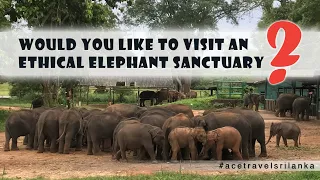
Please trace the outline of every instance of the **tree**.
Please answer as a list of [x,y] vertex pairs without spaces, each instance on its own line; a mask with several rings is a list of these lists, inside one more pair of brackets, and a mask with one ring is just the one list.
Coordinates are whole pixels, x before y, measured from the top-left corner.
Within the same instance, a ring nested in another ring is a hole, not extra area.
[[318,8],[320,5],[320,0],[311,0],[313,1],[299,0],[294,1],[292,0],[277,0],[279,7],[273,7],[273,0],[263,0],[261,4],[263,11],[263,15],[258,25],[259,28],[265,28],[269,26],[274,22],[278,20],[288,20],[292,21],[305,28],[320,28],[320,9]]
[[[241,13],[245,12],[258,6],[260,2],[252,0],[234,0],[230,3],[226,0],[136,0],[133,4],[124,11],[124,18],[123,22],[127,25],[135,25],[133,26],[145,25],[151,29],[166,29],[170,28],[189,29],[195,29],[204,28],[217,29],[217,25],[218,21],[225,18],[234,24],[238,24],[237,20]],[[184,78],[178,77],[174,79],[182,88],[185,94],[190,91],[191,83],[191,78]]]
[[[17,0],[14,9],[11,8],[10,19],[12,14],[14,14],[15,20],[22,18],[28,22],[28,26],[35,29],[44,28],[52,28],[50,29],[59,28],[83,27],[98,28],[112,28],[116,27],[117,19],[116,15],[112,12],[112,8],[115,7],[117,2],[122,2],[122,0],[107,1],[107,3],[103,3],[106,1],[99,1],[85,0],[80,2],[77,0],[70,0],[66,1],[56,0],[48,1],[50,0],[37,1],[33,1]],[[52,106],[57,103],[58,89],[59,91],[60,84],[58,79],[43,79],[42,82],[44,101],[47,106]],[[64,86],[68,87],[77,85],[74,83]]]
[[11,8],[11,1],[9,0],[3,0],[1,1],[0,2],[0,29],[9,27],[10,26],[10,22],[7,18],[6,15],[9,14],[9,13],[11,9],[10,6]]

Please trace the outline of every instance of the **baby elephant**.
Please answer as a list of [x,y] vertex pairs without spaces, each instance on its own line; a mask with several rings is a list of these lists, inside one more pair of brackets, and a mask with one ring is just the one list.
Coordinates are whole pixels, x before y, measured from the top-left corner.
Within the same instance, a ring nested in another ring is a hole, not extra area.
[[225,149],[231,149],[233,153],[237,160],[243,160],[242,156],[240,152],[240,148],[242,139],[241,135],[238,130],[230,126],[227,126],[213,130],[207,132],[207,140],[202,149],[200,156],[203,156],[209,149],[213,149],[215,146],[216,150],[217,160],[222,160],[222,150]]
[[294,123],[288,122],[281,122],[279,123],[272,123],[270,127],[270,136],[267,143],[265,144],[268,144],[269,143],[271,138],[276,135],[276,146],[279,147],[280,138],[282,137],[284,142],[285,146],[288,147],[287,143],[287,139],[293,139],[294,141],[294,146],[297,147],[298,147],[298,138],[299,140],[299,145],[301,145],[300,141],[301,131],[299,127]]
[[189,148],[189,149],[191,153],[191,160],[197,160],[198,152],[197,153],[196,143],[197,141],[203,143],[207,142],[206,141],[206,130],[201,127],[192,128],[186,127],[177,127],[170,132],[168,138],[169,143],[171,147],[172,153],[171,161],[174,162],[178,162],[177,159],[177,155],[181,148]]

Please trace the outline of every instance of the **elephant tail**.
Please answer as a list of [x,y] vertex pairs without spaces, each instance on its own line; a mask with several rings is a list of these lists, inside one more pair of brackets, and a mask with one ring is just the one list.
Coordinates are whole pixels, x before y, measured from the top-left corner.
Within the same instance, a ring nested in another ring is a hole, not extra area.
[[301,131],[299,134],[299,145],[301,145],[300,139],[301,137]]
[[163,149],[163,153],[165,158],[164,160],[168,160],[169,156],[169,150],[170,152],[169,145],[170,147],[168,138],[170,131],[171,133],[171,128],[169,127],[165,130],[164,134],[165,133],[164,145]]
[[63,133],[61,135],[57,140],[57,145],[58,143],[63,136],[66,132],[67,124],[65,124],[64,127]]

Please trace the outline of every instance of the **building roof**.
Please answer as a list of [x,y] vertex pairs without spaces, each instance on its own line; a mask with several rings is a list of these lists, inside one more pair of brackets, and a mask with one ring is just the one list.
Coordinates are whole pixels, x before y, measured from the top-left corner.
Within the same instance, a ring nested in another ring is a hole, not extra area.
[[116,87],[117,82],[125,82],[125,87],[130,87],[130,83],[135,83],[135,87],[148,88],[174,88],[175,83],[173,78],[167,78],[161,77],[155,78],[143,77],[145,78],[126,77],[112,77],[108,78],[98,78],[87,80],[84,79],[80,80],[80,85],[98,86],[115,87]]

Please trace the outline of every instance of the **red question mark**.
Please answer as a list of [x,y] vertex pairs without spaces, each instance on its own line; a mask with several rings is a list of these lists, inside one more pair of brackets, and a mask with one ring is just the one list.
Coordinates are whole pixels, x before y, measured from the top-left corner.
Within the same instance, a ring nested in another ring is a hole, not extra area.
[[[296,49],[299,44],[301,40],[302,33],[299,27],[294,23],[289,21],[281,20],[272,24],[268,29],[267,36],[268,42],[271,47],[275,49],[276,47],[276,38],[278,33],[281,28],[285,31],[285,37],[284,42],[282,46],[277,54],[273,59],[270,64],[275,67],[281,67],[290,66],[294,64],[299,60],[300,56],[301,55],[291,55],[292,52]],[[269,83],[273,85],[279,84],[285,80],[286,73],[286,69],[277,69],[272,72],[269,77]]]

